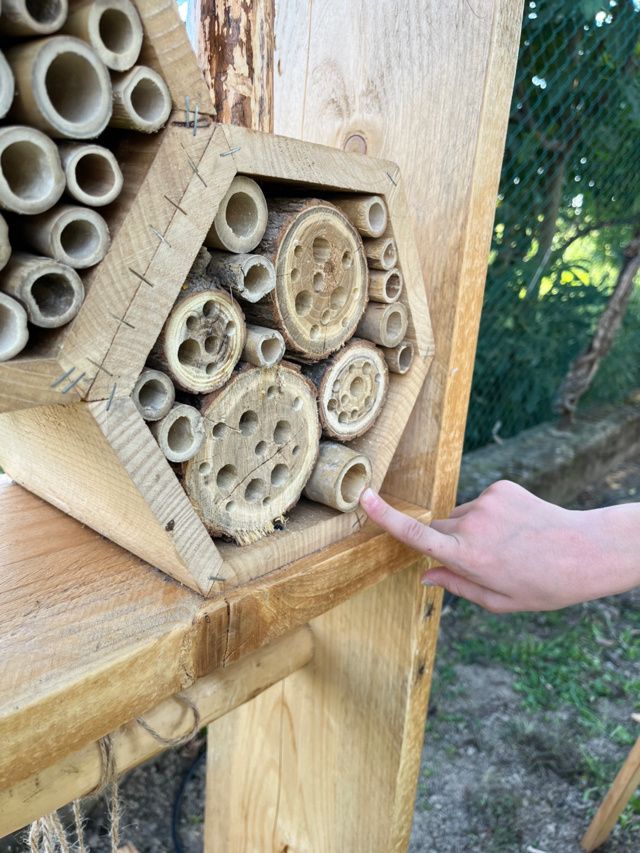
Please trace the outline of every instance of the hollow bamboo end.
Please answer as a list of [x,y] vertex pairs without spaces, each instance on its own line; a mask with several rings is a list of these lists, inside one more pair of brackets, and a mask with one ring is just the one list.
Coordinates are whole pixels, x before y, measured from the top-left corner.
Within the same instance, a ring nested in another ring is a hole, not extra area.
[[49,35],[59,30],[62,26],[67,16],[68,8],[67,0],[2,0],[2,13],[0,17],[0,32],[13,36],[40,36]]
[[139,57],[143,40],[143,31],[140,18],[134,5],[128,0],[96,0],[88,7],[81,7],[70,14],[65,25],[64,30],[87,40],[105,65],[113,71],[122,72],[132,69]]
[[3,52],[0,50],[0,118],[4,118],[12,105],[15,93],[15,83],[12,70]]
[[361,337],[387,348],[392,348],[398,345],[405,337],[408,325],[408,312],[403,303],[399,302],[390,305],[371,301],[367,307],[358,327],[357,334]]
[[41,213],[51,208],[59,199],[64,191],[65,180],[56,146],[48,136],[36,129],[22,126],[8,126],[0,129],[0,206],[11,212],[32,215]]
[[370,239],[364,240],[365,253],[369,267],[373,269],[384,270],[389,270],[396,266],[398,262],[397,246],[395,240],[390,237],[381,237],[376,239]]
[[73,199],[85,205],[95,207],[107,205],[117,198],[123,187],[123,174],[112,152],[100,145],[80,145],[71,143],[60,145],[60,154],[66,178],[66,189]]
[[143,66],[136,66],[130,70],[121,74],[114,74],[112,78],[113,90],[113,111],[110,122],[111,126],[147,133],[157,132],[167,122],[172,106],[171,95],[166,84],[160,75],[151,69]]
[[402,293],[404,286],[404,280],[399,268],[395,267],[387,271],[371,270],[370,275],[369,296],[370,300],[383,303],[392,304],[398,301]]
[[345,196],[335,199],[335,204],[342,209],[347,217],[364,237],[379,238],[384,234],[388,223],[388,212],[384,199],[380,196]]
[[25,308],[30,322],[41,328],[57,328],[71,321],[78,314],[84,299],[84,287],[81,279],[73,269],[52,259],[34,256],[23,253],[15,253],[0,277],[0,287],[20,301]]
[[231,288],[237,296],[247,302],[256,303],[274,290],[276,282],[276,276],[274,266],[268,258],[260,255],[243,253],[235,254],[214,251],[209,255],[207,274],[224,287]]
[[318,460],[304,491],[304,495],[309,499],[334,508],[342,512],[351,512],[357,507],[363,491],[372,484],[372,463],[365,455],[356,453],[349,448],[333,442],[321,442]]
[[242,361],[264,368],[272,368],[281,361],[285,353],[285,343],[281,334],[275,330],[251,325],[247,325],[247,334],[246,343],[241,356]]
[[405,340],[393,348],[383,348],[383,352],[389,369],[392,372],[403,375],[407,373],[411,367],[414,357],[414,347],[411,342]]
[[106,222],[102,216],[91,208],[68,205],[62,205],[43,214],[24,224],[25,235],[33,247],[42,253],[74,269],[85,269],[98,263],[105,257],[110,245],[110,236]]
[[235,176],[226,195],[221,202],[209,232],[205,240],[205,246],[237,253],[250,253],[257,247],[264,235],[268,219],[267,205],[263,192],[255,181],[244,176]]
[[21,352],[28,342],[27,313],[20,303],[7,294],[0,292],[0,363],[9,360]]
[[176,404],[171,409],[169,413],[162,418],[148,424],[163,453],[170,462],[177,463],[187,462],[197,454],[201,447],[204,437],[204,423],[201,415],[194,407],[183,404]]
[[144,419],[148,421],[158,421],[169,413],[175,401],[175,389],[171,380],[168,376],[160,371],[150,369],[142,372],[132,391],[131,396],[136,407]]
[[4,269],[8,262],[11,256],[11,247],[9,239],[9,233],[7,224],[5,219],[0,214],[0,270]]

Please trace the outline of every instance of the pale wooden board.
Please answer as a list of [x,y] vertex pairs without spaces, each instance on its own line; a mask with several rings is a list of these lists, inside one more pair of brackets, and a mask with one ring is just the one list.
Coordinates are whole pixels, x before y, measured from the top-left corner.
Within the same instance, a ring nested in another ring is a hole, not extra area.
[[37,358],[25,356],[0,364],[0,413],[36,406],[49,405],[62,402],[74,402],[80,399],[79,387],[83,387],[80,383],[72,388],[63,395],[62,391],[80,374],[76,372],[53,388],[51,386],[67,371],[62,369],[55,358]]
[[[370,523],[356,536],[214,601],[206,601],[26,491],[2,478],[0,485],[0,690],[0,790],[5,790],[150,709],[169,696],[190,686],[194,680],[248,654],[410,563],[415,554]],[[396,506],[427,522],[431,516],[418,508],[400,502]]]

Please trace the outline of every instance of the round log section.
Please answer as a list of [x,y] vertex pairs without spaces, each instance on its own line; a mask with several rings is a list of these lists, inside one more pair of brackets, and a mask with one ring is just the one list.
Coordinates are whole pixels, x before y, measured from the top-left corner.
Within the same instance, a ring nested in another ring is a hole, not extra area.
[[167,122],[172,106],[171,95],[166,84],[160,75],[151,69],[143,66],[136,66],[129,71],[112,75],[113,95],[113,111],[110,122],[110,126],[147,133],[156,132]]
[[233,290],[236,295],[246,301],[254,303],[260,300],[275,288],[275,270],[270,260],[264,256],[252,254],[233,254],[218,252],[212,252],[207,271],[210,276],[222,287]]
[[388,214],[385,202],[380,196],[364,196],[352,195],[333,199],[334,203],[340,208],[362,235],[366,237],[377,238],[381,237],[386,229],[388,220]]
[[351,512],[357,507],[362,492],[371,485],[372,475],[372,465],[368,457],[357,453],[341,444],[323,440],[320,445],[318,460],[310,478],[304,489],[304,497],[344,512]]
[[49,209],[60,199],[65,187],[65,177],[61,166],[57,148],[51,139],[43,133],[30,127],[18,126],[8,126],[0,129],[0,207],[15,213],[28,214],[39,214]]
[[285,352],[285,344],[281,334],[276,330],[255,326],[248,324],[246,343],[241,357],[242,361],[261,367],[273,367],[282,360]]
[[175,404],[168,413],[161,419],[150,423],[149,427],[165,456],[170,462],[177,463],[185,462],[197,454],[202,445],[204,437],[204,424],[202,416],[198,410],[191,406],[183,404]]
[[76,201],[86,205],[95,207],[107,205],[117,198],[123,188],[123,176],[119,166],[112,152],[102,146],[91,144],[73,143],[69,142],[59,145],[60,160],[65,173],[67,193]]
[[368,274],[361,240],[355,228],[336,207],[326,202],[313,199],[270,201],[269,223],[259,250],[270,258],[276,270],[276,287],[268,297],[254,306],[247,305],[247,313],[257,324],[279,329],[289,350],[311,360],[323,359],[338,349],[353,335],[367,302]]
[[408,372],[413,361],[414,355],[414,345],[409,341],[405,340],[394,348],[389,348],[383,347],[381,348],[390,371],[402,375]]
[[15,92],[15,83],[12,71],[2,51],[0,51],[0,118],[4,118],[12,104]]
[[67,0],[2,0],[2,14],[0,18],[0,32],[7,35],[16,36],[42,36],[51,34],[61,28],[67,15],[68,7]]
[[167,415],[175,402],[175,389],[171,380],[167,375],[158,370],[146,369],[139,377],[132,391],[131,396],[136,407],[143,418],[148,421],[157,421]]
[[7,361],[19,353],[25,346],[28,340],[27,313],[20,303],[7,294],[0,292],[0,362]]
[[142,46],[143,32],[139,15],[130,0],[95,0],[73,9],[61,31],[79,38],[90,44],[102,61],[109,69],[120,72],[128,70],[136,63]]
[[81,279],[74,269],[49,258],[35,256],[24,253],[14,253],[5,269],[0,276],[0,289],[19,300],[26,310],[30,322],[39,327],[46,328],[56,328],[66,324],[77,315],[84,300],[84,287]]
[[182,298],[174,307],[150,356],[150,362],[170,375],[176,385],[181,389],[192,393],[205,394],[220,388],[229,378],[242,353],[247,338],[243,312],[233,298],[226,291],[215,290],[198,290]]
[[191,501],[198,507],[204,523],[212,534],[232,537],[239,545],[251,544],[274,530],[274,523],[297,502],[316,461],[320,434],[314,386],[291,365],[281,364],[273,368],[263,369],[248,367],[236,374],[226,387],[205,399],[202,411],[205,422],[205,438],[201,450],[184,468],[184,484]]
[[60,205],[44,213],[22,222],[25,237],[31,246],[39,252],[75,269],[83,269],[99,263],[105,257],[110,245],[110,236],[106,222],[102,216],[91,208],[68,205]]
[[396,266],[398,260],[397,247],[394,239],[389,237],[380,237],[382,238],[364,240],[364,245],[365,253],[369,267],[373,269],[384,270],[389,270]]
[[29,42],[11,48],[6,55],[16,80],[16,96],[9,114],[12,119],[29,124],[55,137],[83,139],[90,139],[101,133],[109,122],[112,110],[112,93],[109,72],[88,44],[78,39],[67,36],[54,36]]
[[362,337],[384,347],[392,348],[396,346],[404,339],[408,325],[408,312],[403,303],[399,302],[389,305],[375,302],[368,305],[357,329],[357,334]]
[[397,267],[388,271],[372,270],[370,274],[369,299],[376,302],[392,304],[398,301],[402,293],[404,282],[402,274]]
[[11,255],[11,246],[10,244],[8,227],[6,221],[3,216],[0,215],[0,270],[4,269],[4,268],[8,262]]
[[330,359],[301,369],[318,388],[318,407],[324,435],[343,441],[349,441],[365,433],[373,424],[384,406],[388,388],[388,371],[382,352],[371,343],[366,341],[352,341]]
[[256,181],[244,176],[236,176],[232,181],[228,191],[220,203],[213,222],[204,242],[206,247],[237,253],[250,253],[255,249],[263,238],[267,224],[267,204],[263,193]]

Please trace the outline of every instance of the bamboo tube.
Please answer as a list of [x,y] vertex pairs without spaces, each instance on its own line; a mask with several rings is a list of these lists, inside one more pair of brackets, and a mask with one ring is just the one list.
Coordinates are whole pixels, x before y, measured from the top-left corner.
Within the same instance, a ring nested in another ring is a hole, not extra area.
[[243,176],[235,176],[227,193],[220,203],[210,230],[204,242],[207,247],[237,253],[251,253],[262,240],[267,224],[268,211],[265,197],[258,184],[251,179]]
[[0,292],[0,363],[9,360],[19,353],[25,346],[28,340],[27,313],[20,303],[7,294]]
[[16,79],[16,96],[9,115],[12,119],[32,125],[55,137],[82,139],[93,138],[102,132],[110,121],[112,107],[111,84],[107,69],[91,48],[81,40],[66,36],[55,36],[24,43],[8,50],[7,57]]
[[407,373],[411,366],[414,356],[414,346],[410,341],[406,340],[392,348],[381,347],[384,354],[388,367],[390,371],[399,374],[403,374]]
[[18,126],[0,127],[0,207],[12,212],[26,214],[39,214],[49,209],[58,201],[64,190],[65,182],[56,145],[43,133],[30,127]]
[[275,285],[275,271],[270,260],[262,256],[253,254],[229,254],[215,251],[211,253],[207,271],[220,286],[232,289],[238,297],[253,303],[257,302],[274,289]]
[[318,461],[303,491],[304,497],[345,512],[350,512],[357,507],[362,492],[371,485],[372,473],[372,464],[366,456],[357,453],[343,445],[324,440],[320,445]]
[[369,342],[354,339],[328,360],[301,367],[302,371],[314,384],[318,391],[318,409],[323,432],[326,436],[343,441],[349,441],[365,433],[374,423],[385,403],[388,387],[388,371],[382,352]]
[[341,209],[347,217],[363,236],[375,238],[381,237],[387,227],[388,215],[384,200],[379,196],[370,196],[350,195],[332,199],[333,203]]
[[12,105],[15,93],[15,82],[11,68],[3,52],[0,50],[0,118],[4,118]]
[[110,246],[110,237],[107,225],[102,216],[90,208],[67,205],[60,205],[50,210],[22,222],[25,236],[31,246],[39,252],[75,269],[83,269],[96,264],[104,258]]
[[281,334],[275,330],[251,325],[247,325],[247,336],[246,343],[241,356],[241,361],[265,368],[274,366],[282,360],[285,352],[285,344]]
[[342,213],[331,204],[315,199],[277,199],[269,201],[269,221],[264,237],[257,251],[270,259],[276,271],[276,288],[257,304],[244,306],[248,317],[256,325],[278,329],[282,334],[288,349],[306,359],[321,360],[337,350],[351,337],[362,315],[367,299],[368,273],[362,249],[362,242],[356,230]]
[[13,36],[44,36],[56,32],[63,24],[67,15],[68,7],[67,0],[2,0],[2,13],[0,17],[0,32]]
[[0,270],[2,270],[6,265],[11,255],[11,246],[9,240],[9,236],[8,227],[5,219],[0,214]]
[[403,339],[406,333],[408,324],[408,313],[403,303],[399,302],[390,305],[373,302],[368,305],[360,322],[357,329],[357,334],[362,337],[384,347],[392,348],[398,345]]
[[57,328],[67,323],[76,316],[84,300],[84,288],[81,279],[73,269],[52,259],[35,256],[16,251],[12,256],[7,266],[0,276],[0,289],[19,300],[26,310],[30,322],[42,328]]
[[183,467],[185,489],[211,534],[232,536],[239,545],[251,544],[274,530],[274,523],[297,502],[317,458],[320,429],[313,385],[292,366],[282,363],[274,367],[261,369],[245,365],[225,387],[205,398],[202,410],[206,425],[205,439],[200,452]]
[[112,75],[113,99],[113,112],[110,122],[111,126],[147,133],[157,132],[166,122],[172,109],[171,95],[168,88],[161,76],[151,69],[143,66],[136,66],[129,71]]
[[123,188],[123,175],[113,153],[106,148],[93,144],[67,142],[59,145],[59,152],[66,179],[66,190],[73,199],[85,205],[96,207],[107,205],[117,198]]
[[104,64],[111,70],[122,72],[131,69],[138,60],[143,40],[143,31],[140,18],[134,5],[128,0],[87,0],[80,4],[74,3],[62,30],[66,34],[77,37],[90,44]]
[[150,429],[165,456],[170,462],[177,463],[185,462],[197,454],[202,444],[205,432],[203,419],[200,413],[194,407],[183,404],[175,404],[164,417],[149,424]]
[[150,364],[170,375],[176,386],[183,390],[199,394],[208,393],[219,388],[227,382],[243,350],[246,339],[246,330],[243,313],[236,301],[225,291],[212,287],[207,278],[190,273],[185,282],[186,287],[175,304],[149,357]]
[[397,251],[397,247],[394,239],[390,237],[381,237],[376,239],[364,240],[364,249],[368,264],[370,268],[381,270],[389,270],[396,266],[398,258]]
[[398,301],[403,289],[404,283],[402,274],[398,268],[394,268],[388,271],[374,270],[370,271],[369,299],[376,302],[392,304]]
[[132,391],[131,396],[136,407],[144,419],[148,421],[156,421],[166,416],[171,409],[175,401],[175,389],[171,380],[167,375],[158,370],[148,369],[142,372]]

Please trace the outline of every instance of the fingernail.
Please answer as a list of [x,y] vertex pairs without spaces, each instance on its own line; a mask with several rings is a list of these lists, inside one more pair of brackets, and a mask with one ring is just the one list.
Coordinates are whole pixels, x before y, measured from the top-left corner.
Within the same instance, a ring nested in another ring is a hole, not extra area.
[[372,508],[375,506],[377,499],[377,494],[370,488],[366,488],[362,493],[360,498],[360,502],[362,505],[366,505]]
[[422,579],[421,582],[422,585],[426,586],[430,586],[431,584],[429,580]]

